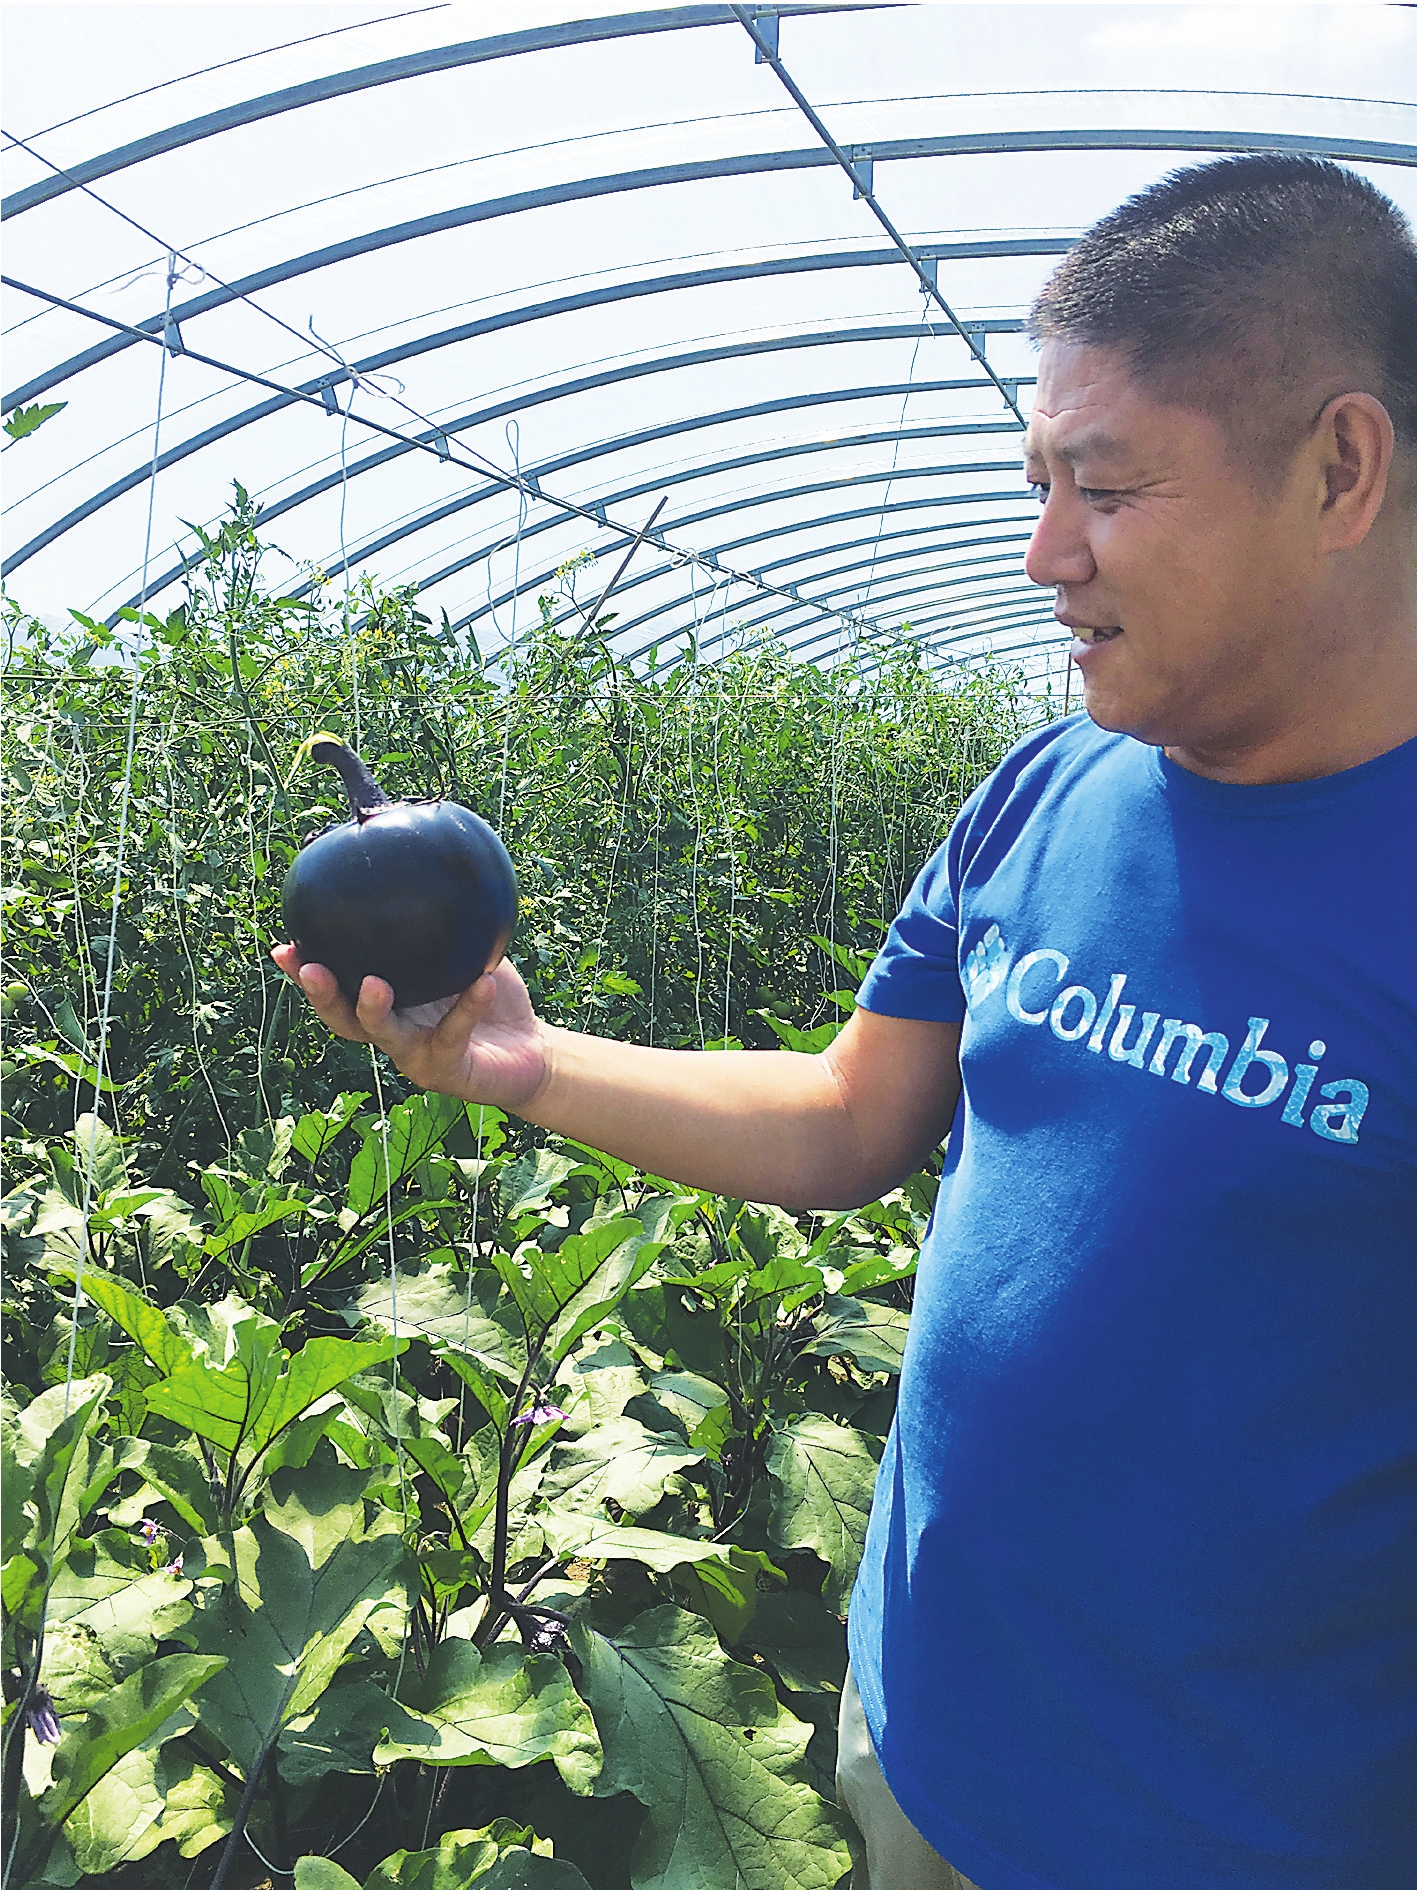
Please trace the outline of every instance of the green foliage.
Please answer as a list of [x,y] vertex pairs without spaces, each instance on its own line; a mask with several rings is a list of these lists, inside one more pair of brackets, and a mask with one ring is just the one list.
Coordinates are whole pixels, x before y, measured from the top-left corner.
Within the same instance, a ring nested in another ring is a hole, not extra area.
[[149,1738],[182,1707],[182,1703],[224,1665],[223,1659],[171,1654],[149,1662],[88,1710],[82,1728],[67,1734],[58,1744],[52,1759],[51,1784],[36,1801],[26,1795],[20,1799],[15,1868],[20,1883],[28,1882],[42,1869],[64,1824],[124,1757]]
[[[81,1874],[140,1860],[171,1838],[193,1856],[256,1821],[275,1848],[327,1780],[411,1778],[391,1802],[404,1850],[381,1867],[391,1883],[464,1866],[458,1848],[417,1849],[455,1772],[506,1778],[548,1770],[572,1803],[605,1798],[642,1807],[627,1870],[600,1858],[590,1883],[648,1890],[721,1883],[834,1883],[847,1857],[840,1821],[820,1794],[844,1660],[841,1630],[907,1320],[901,1307],[840,1292],[846,1273],[884,1263],[923,1232],[930,1177],[858,1213],[798,1217],[650,1179],[556,1139],[520,1154],[491,1120],[466,1157],[441,1153],[470,1115],[415,1097],[390,1135],[386,1178],[442,1160],[475,1178],[476,1214],[461,1208],[464,1238],[329,1297],[351,1336],[310,1332],[302,1289],[265,1285],[284,1322],[235,1295],[168,1300],[95,1265],[82,1278],[111,1363],[139,1355],[152,1373],[137,1410],[115,1371],[44,1390],[8,1414],[7,1469],[6,1611],[17,1668],[53,1699],[67,1734],[164,1661],[203,1657],[203,1684],[182,1714],[149,1724],[65,1813],[63,1857]],[[475,1881],[572,1884],[571,1861],[489,1852],[482,1818]],[[285,1119],[242,1158],[282,1189],[298,1126]],[[326,1212],[335,1230],[356,1226],[371,1195],[358,1150]],[[76,1228],[60,1250],[32,1235],[37,1283],[73,1292]],[[17,1784],[28,1852],[39,1861],[51,1830]],[[386,1229],[402,1208],[395,1182],[382,1188]],[[360,1150],[385,1146],[378,1122],[366,1125]],[[350,1126],[356,1112],[336,1103],[323,1120]]]
[[471,1641],[449,1637],[434,1648],[426,1672],[408,1683],[375,1758],[380,1763],[404,1757],[442,1765],[493,1764],[518,1768],[550,1757],[569,1788],[583,1795],[589,1792],[601,1767],[600,1746],[589,1709],[576,1691],[561,1660],[549,1654],[528,1654],[513,1645],[498,1644],[482,1655]]
[[260,1773],[285,1723],[308,1711],[332,1680],[350,1646],[376,1611],[390,1611],[399,1623],[406,1611],[406,1551],[394,1516],[382,1507],[366,1527],[361,1493],[368,1481],[359,1472],[321,1469],[292,1474],[283,1504],[268,1500],[266,1511],[231,1539],[232,1578],[194,1621],[194,1641],[226,1668],[204,1695],[199,1708],[202,1723],[219,1741],[246,1778]]
[[[323,1173],[303,1144],[334,1093],[370,1090],[369,1059],[357,1046],[330,1043],[269,965],[284,870],[304,837],[338,813],[324,770],[289,771],[299,743],[321,725],[354,739],[391,793],[461,798],[498,826],[519,869],[524,909],[513,951],[541,1010],[554,1021],[676,1046],[732,1039],[769,1047],[781,1025],[810,1034],[838,1014],[826,992],[870,952],[964,797],[1037,713],[1009,676],[931,670],[910,640],[873,644],[869,662],[830,671],[792,659],[771,641],[704,664],[672,637],[655,667],[617,662],[599,637],[538,626],[501,666],[419,610],[412,590],[358,594],[352,633],[331,586],[296,601],[266,587],[257,510],[240,490],[230,517],[189,572],[187,601],[163,619],[47,627],[8,605],[4,761],[10,863],[4,875],[11,1027],[4,1077],[12,1133],[55,1139],[90,1102],[103,1006],[131,687],[140,692],[105,1066],[140,1169],[155,1185],[189,1195],[188,1164],[228,1164],[240,1137],[289,1114],[302,1126],[297,1164]],[[261,1252],[298,1250],[305,1222],[246,1229]]]
[[18,441],[30,436],[64,409],[68,401],[17,407],[3,423],[3,430],[12,441]]
[[771,1535],[784,1548],[810,1548],[829,1566],[825,1596],[834,1613],[843,1614],[863,1548],[877,1461],[862,1433],[810,1412],[790,1421],[774,1434],[766,1463],[774,1490]]
[[649,1810],[631,1865],[637,1890],[775,1890],[786,1883],[802,1890],[828,1890],[851,1864],[840,1817],[799,1776],[811,1729],[787,1713],[766,1676],[725,1657],[716,1639],[694,1615],[664,1606],[610,1636],[582,1627],[574,1636],[585,1688],[607,1756],[598,1791],[632,1791]]
[[[329,1041],[268,967],[282,873],[303,835],[336,811],[289,761],[312,726],[345,729],[395,791],[463,797],[499,823],[522,873],[525,911],[514,954],[554,1021],[673,1045],[741,1043],[812,1055],[833,1038],[884,924],[964,795],[1020,730],[1027,705],[997,676],[945,684],[908,649],[883,645],[852,675],[793,663],[774,648],[626,666],[595,635],[561,636],[553,612],[500,669],[418,611],[413,593],[361,594],[352,633],[322,598],[302,603],[263,590],[256,512],[241,489],[169,617],[50,629],[10,612],[7,792],[4,1276],[4,1806],[13,1888],[99,1877],[159,1890],[179,1853],[195,1890],[235,1884],[248,1839],[301,1890],[827,1890],[849,1867],[844,1821],[828,1799],[847,1607],[904,1346],[915,1260],[933,1202],[939,1162],[856,1213],[792,1214],[675,1185],[480,1108],[414,1093],[363,1048]],[[128,707],[136,680],[139,716],[112,966],[108,955]]]

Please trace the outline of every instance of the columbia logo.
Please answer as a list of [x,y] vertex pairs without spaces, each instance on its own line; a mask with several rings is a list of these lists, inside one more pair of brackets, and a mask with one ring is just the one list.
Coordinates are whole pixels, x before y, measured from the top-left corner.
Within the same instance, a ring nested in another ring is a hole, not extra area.
[[1245,1036],[1232,1056],[1229,1037],[1183,1020],[1121,1002],[1129,974],[1113,973],[1101,998],[1085,984],[1064,984],[1070,961],[1066,953],[1046,947],[1012,957],[996,925],[991,925],[965,957],[961,973],[971,1009],[1002,985],[1007,1013],[1020,1024],[1048,1028],[1061,1043],[1077,1044],[1116,1063],[1214,1095],[1248,1111],[1265,1108],[1285,1097],[1279,1120],[1333,1142],[1355,1144],[1369,1099],[1369,1088],[1355,1077],[1319,1084],[1315,1100],[1309,1101],[1327,1045],[1317,1038],[1307,1047],[1310,1060],[1290,1066],[1284,1056],[1263,1044],[1269,1018],[1249,1017]]
[[992,923],[981,939],[966,955],[963,970],[963,978],[969,1005],[974,1006],[1005,982],[1011,957],[997,925]]

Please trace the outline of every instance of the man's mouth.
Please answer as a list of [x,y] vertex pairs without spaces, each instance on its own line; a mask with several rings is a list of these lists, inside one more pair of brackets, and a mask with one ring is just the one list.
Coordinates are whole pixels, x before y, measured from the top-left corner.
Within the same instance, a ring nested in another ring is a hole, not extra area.
[[1055,616],[1058,622],[1072,630],[1075,641],[1088,646],[1113,640],[1123,634],[1121,626],[1112,625],[1097,625],[1086,623],[1055,609]]

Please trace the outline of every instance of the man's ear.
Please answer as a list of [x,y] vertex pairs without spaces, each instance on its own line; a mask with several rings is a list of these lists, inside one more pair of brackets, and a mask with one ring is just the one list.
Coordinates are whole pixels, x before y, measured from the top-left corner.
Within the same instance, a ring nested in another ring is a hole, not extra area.
[[1367,536],[1385,501],[1393,464],[1395,437],[1391,419],[1384,404],[1366,392],[1349,392],[1333,397],[1322,411],[1310,442],[1323,483],[1320,528],[1323,550],[1333,552],[1356,548]]

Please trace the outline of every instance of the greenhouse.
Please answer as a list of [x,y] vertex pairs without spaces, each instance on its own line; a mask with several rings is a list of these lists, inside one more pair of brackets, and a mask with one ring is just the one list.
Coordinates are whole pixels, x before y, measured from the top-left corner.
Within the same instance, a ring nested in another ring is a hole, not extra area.
[[[1417,9],[1395,5],[777,4],[189,4],[11,5],[5,25],[4,1444],[4,1889],[349,1890],[1398,1890],[1417,1852],[1416,1701],[1386,1692],[1400,1634],[1399,1421],[1417,1366],[1398,1303],[1322,1285],[1316,1259],[1282,1316],[1236,1273],[1276,1282],[1261,1225],[1362,1245],[1378,1281],[1417,1226],[1412,946],[1417,713],[1417,326]],[[1207,1283],[1164,1304],[1071,1270],[1103,1222],[1127,1252],[1169,1222]],[[1243,1345],[1208,1348],[1233,1331],[1323,1329],[1370,1404],[1306,1359],[1244,1399]],[[1199,167],[1285,204],[1194,261],[1225,186],[1176,182]],[[1371,799],[1330,858],[1317,804],[1330,778]],[[1097,1147],[1038,1156],[1073,1081]],[[1247,1495],[1209,1466],[1220,1431],[1245,1440]],[[1225,794],[1267,814],[1207,852]],[[1134,1500],[1125,1435],[1171,1493]],[[1253,1202],[1230,1145],[1269,1135]],[[1166,1620],[1130,1611],[1144,1549]],[[1152,1410],[1174,1377],[1214,1419]],[[1239,1687],[1306,1664],[1302,1696]],[[1263,981],[1313,934],[1294,992]],[[1131,449],[1136,476],[1085,469]],[[1174,468],[1208,465],[1203,503]]]

